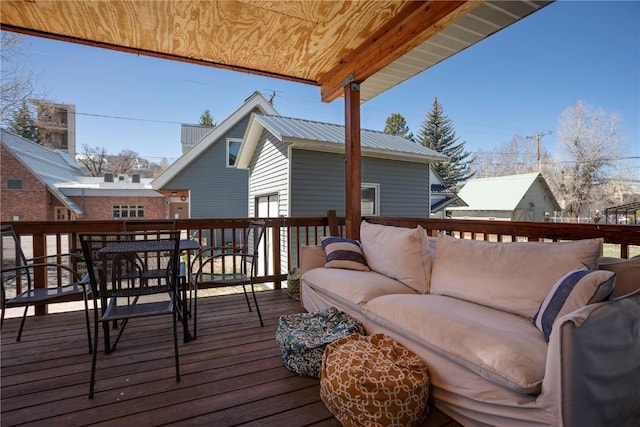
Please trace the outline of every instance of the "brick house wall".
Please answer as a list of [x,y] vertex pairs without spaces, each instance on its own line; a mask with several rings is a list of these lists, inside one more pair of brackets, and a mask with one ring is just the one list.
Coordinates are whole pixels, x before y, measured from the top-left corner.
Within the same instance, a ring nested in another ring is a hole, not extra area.
[[[0,144],[0,221],[7,222],[16,220],[25,221],[55,221],[55,207],[61,207],[65,205],[53,195],[42,181],[26,167],[5,147]],[[113,205],[137,205],[144,206],[144,219],[166,219],[170,214],[169,198],[165,197],[90,196],[86,197],[70,197],[73,201],[84,210],[85,214],[80,220],[113,220]],[[22,180],[22,189],[16,190],[7,188],[7,184],[10,179]]]
[[[53,215],[51,205],[51,197],[45,185],[8,150],[4,146],[0,146],[0,175],[1,181],[0,194],[0,219],[2,222],[11,221],[18,217],[20,221],[42,221],[51,220]],[[18,179],[22,180],[22,189],[19,190],[7,189],[7,182],[11,179]]]
[[113,206],[118,205],[137,205],[144,206],[144,219],[164,219],[168,217],[169,213],[169,204],[165,202],[169,199],[162,197],[129,197],[113,196],[106,197],[88,196],[86,197],[72,197],[70,198],[84,210],[85,214],[82,219],[89,220],[113,220]]

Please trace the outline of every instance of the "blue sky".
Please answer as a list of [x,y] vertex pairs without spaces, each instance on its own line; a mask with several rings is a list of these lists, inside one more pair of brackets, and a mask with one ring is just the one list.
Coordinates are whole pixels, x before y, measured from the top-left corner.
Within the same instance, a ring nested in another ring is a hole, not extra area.
[[[553,131],[542,139],[543,148],[554,152],[559,115],[580,100],[593,107],[621,114],[623,121],[621,130],[626,136],[625,157],[637,157],[623,162],[632,168],[635,178],[640,179],[640,13],[640,1],[596,2],[559,1],[549,6],[364,104],[361,110],[363,128],[382,130],[389,115],[395,112],[402,114],[413,133],[417,133],[436,96],[453,122],[457,135],[471,152],[481,148],[487,152],[517,135],[526,136],[545,131]],[[180,123],[197,123],[202,112],[208,108],[219,123],[241,105],[256,89],[268,98],[275,91],[274,107],[284,116],[344,124],[344,104],[341,99],[329,104],[321,102],[319,88],[273,79],[37,38],[27,37],[24,66],[34,71],[40,93],[57,102],[75,104],[77,113],[77,146],[105,147],[110,154],[130,148],[144,157],[157,161],[164,157],[173,162],[180,154]]]

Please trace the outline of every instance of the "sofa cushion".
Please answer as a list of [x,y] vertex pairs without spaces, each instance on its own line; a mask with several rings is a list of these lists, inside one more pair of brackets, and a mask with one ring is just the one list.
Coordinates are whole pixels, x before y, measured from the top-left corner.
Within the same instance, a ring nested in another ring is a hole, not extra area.
[[397,280],[421,293],[427,293],[429,289],[431,266],[431,258],[429,252],[429,246],[426,233],[422,227],[412,229],[374,224],[363,221],[361,225],[361,240],[365,258],[370,269]]
[[601,253],[603,239],[590,239],[567,242],[511,242],[507,243],[480,241],[441,236],[432,270],[430,292],[436,294],[456,297],[519,315],[529,319],[534,315],[553,284],[566,272],[582,267],[596,270],[598,259]]
[[600,257],[598,268],[602,270],[608,270],[616,273],[616,279],[615,288],[612,297],[618,297],[629,294],[640,288],[640,255],[629,259],[605,257]]
[[328,236],[321,239],[322,246],[326,253],[327,261],[324,266],[328,268],[339,268],[364,271],[370,271],[367,265],[359,242],[355,240],[332,236]]
[[538,394],[540,390],[545,371],[547,344],[543,337],[530,321],[519,316],[451,297],[432,295],[387,295],[373,299],[363,306],[363,312],[366,316],[405,338],[438,352],[462,365],[493,383],[519,393]]
[[301,276],[308,271],[315,268],[323,267],[326,262],[326,254],[324,250],[321,246],[313,245],[302,245],[300,249],[300,265],[299,270]]
[[589,304],[603,301],[609,298],[613,291],[616,279],[614,271],[578,269],[567,273],[560,278],[550,290],[532,319],[533,324],[543,333],[546,341],[548,341],[551,333],[553,323],[557,318],[576,310]]
[[415,294],[414,290],[400,282],[373,271],[367,272],[341,269],[317,268],[305,273],[301,279],[305,284],[318,292],[329,296],[339,302],[355,309],[359,309],[361,305],[378,296],[389,294]]

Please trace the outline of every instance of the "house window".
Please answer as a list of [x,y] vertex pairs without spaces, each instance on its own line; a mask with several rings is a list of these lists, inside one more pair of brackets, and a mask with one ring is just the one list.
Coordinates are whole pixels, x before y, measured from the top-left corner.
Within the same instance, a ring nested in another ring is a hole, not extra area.
[[8,179],[7,182],[7,189],[12,190],[21,190],[23,187],[23,180],[21,179]]
[[65,221],[72,220],[73,216],[71,212],[68,208],[64,207],[55,207],[55,212],[54,210],[55,218],[58,221]]
[[364,216],[379,216],[379,194],[380,184],[371,184],[363,183],[361,186],[361,214]]
[[238,139],[227,139],[227,167],[234,167],[239,150],[242,141]]
[[144,206],[140,205],[113,205],[113,219],[124,218],[144,218]]

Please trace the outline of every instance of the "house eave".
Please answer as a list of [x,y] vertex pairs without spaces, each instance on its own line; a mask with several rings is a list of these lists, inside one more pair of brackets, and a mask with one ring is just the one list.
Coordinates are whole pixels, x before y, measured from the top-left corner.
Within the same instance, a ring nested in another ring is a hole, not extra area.
[[167,185],[171,180],[196,159],[207,149],[225,134],[244,117],[257,108],[265,114],[279,115],[275,108],[258,92],[256,92],[236,110],[210,132],[206,134],[203,138],[151,182],[152,189],[160,189]]

